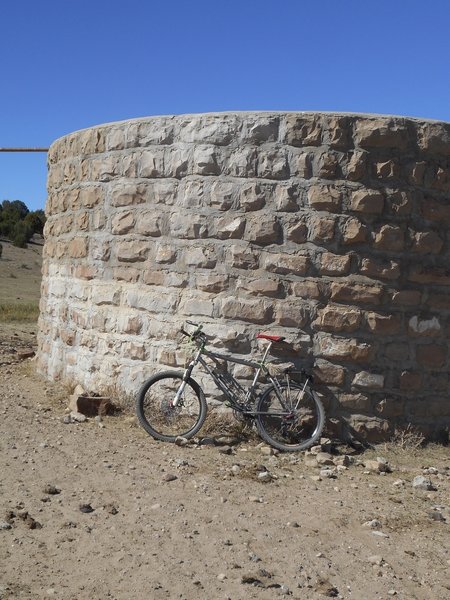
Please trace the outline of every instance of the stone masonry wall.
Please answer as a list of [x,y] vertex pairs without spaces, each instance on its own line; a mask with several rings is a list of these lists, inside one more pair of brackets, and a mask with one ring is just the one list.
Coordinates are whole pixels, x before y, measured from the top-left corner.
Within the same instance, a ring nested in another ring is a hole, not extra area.
[[[176,331],[186,317],[203,322],[216,347],[246,355],[256,350],[255,333],[262,330],[284,334],[290,343],[280,352],[287,358],[297,357],[313,368],[334,427],[344,424],[372,440],[391,434],[394,427],[412,423],[435,436],[450,426],[449,370],[450,292],[449,248],[450,232],[450,124],[395,117],[310,113],[228,113],[147,118],[105,125],[71,134],[53,143],[49,153],[48,194],[38,358],[39,369],[50,378],[79,383],[93,392],[113,386],[133,394],[145,378],[157,370],[183,364],[184,356]],[[238,375],[248,375],[241,366]]]

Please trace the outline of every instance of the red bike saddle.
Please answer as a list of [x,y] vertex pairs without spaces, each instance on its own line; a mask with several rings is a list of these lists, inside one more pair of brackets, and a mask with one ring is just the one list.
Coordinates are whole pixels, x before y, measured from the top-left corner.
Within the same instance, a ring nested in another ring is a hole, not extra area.
[[265,334],[266,333],[258,333],[256,336],[257,339],[264,339],[269,340],[273,342],[280,342],[286,339],[284,338],[286,337],[281,336]]

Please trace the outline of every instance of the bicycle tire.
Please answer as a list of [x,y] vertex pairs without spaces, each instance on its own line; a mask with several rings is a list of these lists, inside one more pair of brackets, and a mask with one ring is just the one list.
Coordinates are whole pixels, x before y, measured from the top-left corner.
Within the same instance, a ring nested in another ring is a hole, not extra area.
[[255,415],[258,431],[262,439],[278,450],[285,451],[299,451],[307,449],[319,440],[325,424],[325,411],[321,401],[311,389],[295,382],[291,381],[279,383],[286,408],[283,407],[277,395],[273,385],[264,392],[257,402]]
[[138,393],[136,401],[136,412],[141,426],[154,438],[161,441],[174,442],[177,437],[190,438],[196,434],[204,423],[207,412],[207,403],[202,389],[196,381],[191,378],[187,380],[180,403],[175,407],[170,405],[183,379],[183,372],[171,371],[166,371],[158,374],[145,381]]

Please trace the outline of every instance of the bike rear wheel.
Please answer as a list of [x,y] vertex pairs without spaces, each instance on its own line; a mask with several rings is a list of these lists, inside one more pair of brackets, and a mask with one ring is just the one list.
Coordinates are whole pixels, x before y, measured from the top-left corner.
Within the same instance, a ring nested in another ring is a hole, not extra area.
[[283,451],[299,451],[307,449],[319,440],[325,423],[325,412],[322,404],[317,395],[313,393],[309,387],[288,380],[283,382],[279,383],[280,392],[273,385],[265,391],[258,401],[256,409],[256,423],[260,436],[273,447]]
[[189,438],[196,434],[203,424],[207,413],[207,405],[203,391],[196,381],[190,378],[185,382],[185,387],[178,403],[174,407],[173,402],[183,380],[183,372],[167,371],[155,375],[144,383],[138,393],[136,404],[136,412],[141,425],[152,437],[161,441],[174,442],[177,437]]

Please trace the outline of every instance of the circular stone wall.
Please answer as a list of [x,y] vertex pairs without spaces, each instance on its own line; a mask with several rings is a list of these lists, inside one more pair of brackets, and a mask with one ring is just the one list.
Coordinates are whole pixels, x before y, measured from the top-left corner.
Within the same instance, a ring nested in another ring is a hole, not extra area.
[[395,117],[308,113],[228,113],[147,118],[105,125],[71,134],[53,143],[49,153],[48,195],[38,359],[40,371],[52,378],[80,384],[92,392],[112,387],[133,394],[146,376],[158,370],[184,363],[176,332],[186,317],[203,322],[216,347],[245,355],[256,350],[254,336],[260,329],[285,335],[290,343],[281,352],[291,360],[295,354],[310,365],[323,389],[332,427],[346,427],[371,439],[389,435],[395,427],[413,423],[434,436],[450,425],[449,354],[450,124]]

